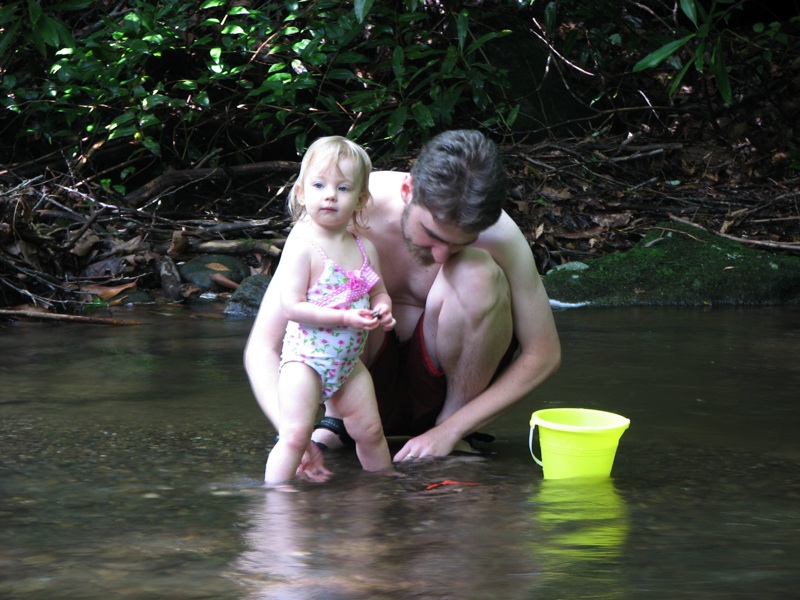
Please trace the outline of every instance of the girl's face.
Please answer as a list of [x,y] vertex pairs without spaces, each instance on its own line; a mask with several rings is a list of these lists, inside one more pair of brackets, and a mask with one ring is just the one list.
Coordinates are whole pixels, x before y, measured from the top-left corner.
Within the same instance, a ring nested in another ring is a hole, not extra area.
[[305,209],[309,217],[315,223],[328,229],[346,228],[356,211],[362,208],[361,190],[356,182],[355,165],[353,159],[345,158],[337,164],[321,165],[311,165],[303,180],[301,188],[296,193],[297,200]]

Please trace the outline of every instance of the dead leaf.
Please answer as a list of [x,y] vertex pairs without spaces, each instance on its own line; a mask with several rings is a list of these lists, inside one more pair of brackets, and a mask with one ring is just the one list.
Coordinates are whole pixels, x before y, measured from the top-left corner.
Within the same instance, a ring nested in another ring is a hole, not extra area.
[[124,272],[126,268],[127,261],[125,257],[110,257],[110,258],[88,265],[82,274],[87,277],[95,277],[116,276]]
[[141,234],[129,240],[125,241],[117,239],[113,240],[114,251],[117,253],[131,253],[137,250],[141,244],[142,238]]
[[76,243],[70,251],[70,253],[79,257],[84,257],[91,251],[95,244],[99,243],[101,241],[100,237],[93,233],[86,233]]
[[631,217],[631,213],[621,213],[619,214],[600,214],[592,215],[591,218],[595,223],[605,228],[616,228],[626,226],[630,221]]
[[203,267],[216,271],[230,271],[230,268],[220,263],[206,263]]
[[94,284],[82,285],[81,288],[83,291],[88,292],[98,297],[102,300],[107,300],[117,295],[125,290],[136,286],[136,281],[135,281],[118,286],[114,286],[112,287]]
[[547,197],[548,199],[559,200],[564,200],[571,199],[572,195],[568,188],[556,188],[549,186],[545,186],[538,192],[543,196]]

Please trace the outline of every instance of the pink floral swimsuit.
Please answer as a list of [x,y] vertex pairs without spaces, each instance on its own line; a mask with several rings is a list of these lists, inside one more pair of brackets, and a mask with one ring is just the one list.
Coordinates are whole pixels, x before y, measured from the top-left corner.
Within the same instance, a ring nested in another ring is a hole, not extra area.
[[[364,348],[368,331],[355,328],[307,326],[289,320],[283,342],[281,366],[288,362],[300,362],[313,368],[321,377],[323,402],[340,389],[354,369]],[[358,271],[345,271],[328,257],[316,243],[309,241],[322,257],[324,262],[322,274],[309,289],[307,295],[308,301],[319,306],[334,308],[342,310],[370,307],[369,291],[380,278],[370,265],[360,238],[354,236],[363,257],[363,263]]]

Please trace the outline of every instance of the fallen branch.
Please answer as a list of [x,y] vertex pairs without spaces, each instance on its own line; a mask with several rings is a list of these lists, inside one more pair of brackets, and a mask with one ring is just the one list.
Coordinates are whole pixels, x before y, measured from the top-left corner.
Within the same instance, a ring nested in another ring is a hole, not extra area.
[[128,321],[116,319],[75,315],[50,313],[27,309],[19,310],[0,309],[0,315],[16,317],[24,317],[34,319],[64,321],[92,324],[115,325],[137,325],[141,323],[134,321]]
[[748,245],[774,250],[783,250],[793,252],[800,252],[800,243],[790,243],[772,242],[764,240],[755,240],[738,237],[723,233],[709,230],[697,224],[685,219],[673,215],[669,215],[671,220],[684,224],[696,227],[702,230],[726,239]]
[[280,248],[271,243],[264,240],[255,239],[241,240],[215,240],[200,242],[195,242],[189,239],[189,249],[193,252],[197,253],[218,254],[236,254],[241,255],[255,253],[259,253],[269,255],[276,258],[280,256],[281,252]]
[[125,200],[130,207],[135,208],[167,189],[173,186],[185,185],[203,180],[220,181],[228,180],[236,177],[257,175],[264,173],[295,173],[299,171],[299,163],[287,161],[268,161],[257,163],[227,167],[219,167],[165,172],[140,188],[125,196]]

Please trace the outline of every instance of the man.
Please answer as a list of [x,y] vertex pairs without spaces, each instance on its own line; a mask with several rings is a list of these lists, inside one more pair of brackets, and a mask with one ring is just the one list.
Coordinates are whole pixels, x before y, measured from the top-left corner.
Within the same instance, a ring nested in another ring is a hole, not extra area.
[[[463,439],[482,428],[545,381],[560,366],[560,344],[547,297],[528,244],[512,219],[501,209],[506,195],[506,176],[496,145],[476,131],[464,130],[441,133],[427,144],[409,173],[375,171],[369,180],[373,201],[365,228],[358,231],[375,245],[397,323],[393,332],[372,331],[363,358],[372,373],[386,435],[413,435],[394,457],[394,462],[441,456],[468,448]],[[281,343],[286,325],[275,300],[280,282],[277,273],[266,293],[245,350],[245,364],[256,400],[274,425],[279,418],[275,394]],[[328,413],[313,438],[328,447],[338,447],[347,436],[335,415]],[[309,459],[319,466],[319,457]]]

